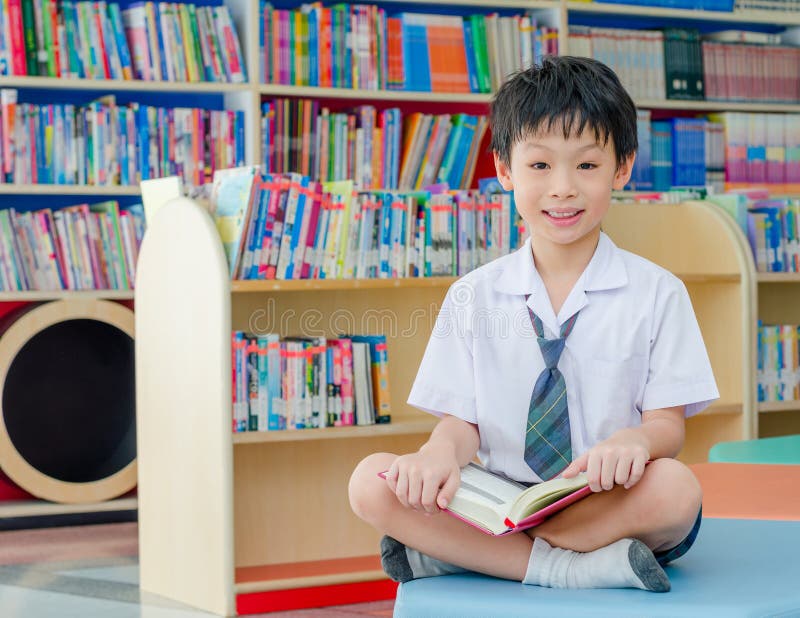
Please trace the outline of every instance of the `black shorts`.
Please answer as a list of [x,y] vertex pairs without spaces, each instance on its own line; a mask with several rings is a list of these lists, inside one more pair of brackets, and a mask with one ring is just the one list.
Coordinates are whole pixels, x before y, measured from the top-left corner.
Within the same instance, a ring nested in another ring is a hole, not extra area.
[[662,567],[675,560],[685,554],[693,544],[696,538],[700,528],[702,517],[702,506],[694,524],[687,536],[677,545],[670,549],[662,551],[653,552],[658,562]]

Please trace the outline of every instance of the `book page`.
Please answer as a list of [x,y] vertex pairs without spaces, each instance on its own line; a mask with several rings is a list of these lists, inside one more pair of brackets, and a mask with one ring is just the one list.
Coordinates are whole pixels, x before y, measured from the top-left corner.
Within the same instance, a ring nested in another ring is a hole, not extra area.
[[531,514],[586,485],[588,481],[584,472],[570,479],[558,478],[532,486],[517,497],[509,512],[508,518],[513,522],[517,522]]
[[476,464],[471,463],[461,469],[461,483],[459,491],[466,491],[498,505],[513,502],[526,486],[491,472]]

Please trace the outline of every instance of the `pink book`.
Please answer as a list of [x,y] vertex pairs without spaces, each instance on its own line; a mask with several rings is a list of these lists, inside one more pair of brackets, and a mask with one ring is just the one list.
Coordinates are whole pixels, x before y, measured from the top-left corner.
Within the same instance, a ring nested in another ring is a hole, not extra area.
[[[565,508],[592,493],[584,474],[568,479],[556,478],[529,487],[493,472],[475,463],[470,463],[462,469],[460,485],[452,501],[444,511],[489,535],[502,536],[522,531],[536,526]],[[385,479],[385,471],[378,475]]]
[[313,192],[312,195],[311,212],[303,251],[299,278],[306,279],[310,277],[312,264],[316,253],[317,231],[319,221],[322,202],[322,188],[320,183],[316,182],[312,182],[310,187]]

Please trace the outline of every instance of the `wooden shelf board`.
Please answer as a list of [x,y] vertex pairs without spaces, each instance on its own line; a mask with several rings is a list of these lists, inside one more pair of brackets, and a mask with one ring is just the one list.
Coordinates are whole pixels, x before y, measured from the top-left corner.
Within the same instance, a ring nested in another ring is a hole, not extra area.
[[238,293],[288,292],[293,291],[376,289],[446,287],[456,281],[457,277],[420,277],[418,278],[367,279],[315,279],[293,280],[236,280],[231,283],[231,292]]
[[685,9],[624,4],[609,4],[597,2],[566,2],[567,11],[573,13],[615,14],[622,15],[665,18],[702,21],[755,23],[773,25],[777,23],[788,25],[800,25],[800,13],[787,11],[773,11],[741,10],[732,12]]
[[761,272],[757,274],[757,281],[760,283],[800,283],[800,273],[792,273],[775,272],[765,273]]
[[0,302],[23,301],[42,301],[68,299],[101,299],[130,300],[134,299],[134,290],[87,290],[83,291],[61,290],[54,290],[50,291],[42,290],[35,291],[0,292]]
[[54,503],[42,500],[0,501],[0,518],[74,514],[98,512],[107,512],[133,510],[138,509],[138,501],[136,497],[126,497],[98,503],[68,504]]
[[451,103],[471,103],[488,104],[492,95],[488,94],[425,92],[378,90],[335,88],[325,88],[302,86],[276,85],[261,85],[258,90],[261,95],[280,96],[309,97],[327,99],[362,99],[396,101],[438,102]]
[[236,568],[234,589],[237,594],[315,586],[331,585],[351,582],[380,580],[387,577],[380,564],[380,558],[375,555],[335,559]]
[[422,4],[452,6],[485,7],[495,10],[512,9],[557,9],[561,6],[558,0],[549,1],[545,0],[498,0],[494,2],[487,0],[382,0],[387,3],[414,4]]
[[713,403],[700,414],[707,415],[741,414],[743,410],[742,404],[738,403],[720,403],[722,404]]
[[252,87],[248,84],[239,84],[208,82],[185,82],[101,79],[70,79],[34,76],[2,76],[0,80],[0,88],[24,88],[72,90],[129,91],[140,92],[195,93],[222,94],[233,92],[244,92]]
[[787,411],[800,411],[800,400],[789,400],[787,401],[763,402],[758,402],[758,411],[761,413],[782,412]]
[[423,419],[365,426],[353,426],[258,432],[242,432],[233,434],[233,444],[250,444],[272,442],[286,442],[312,440],[364,438],[371,438],[390,435],[396,436],[426,434],[432,431],[438,420],[432,417],[428,419]]
[[675,273],[676,276],[686,283],[738,283],[741,279],[741,274],[697,274],[693,273],[689,274]]
[[1,183],[0,188],[0,194],[33,194],[56,195],[77,195],[120,196],[136,196],[142,194],[138,185],[130,186],[106,185],[74,185],[52,184],[21,184]]
[[638,107],[644,109],[671,109],[701,111],[731,111],[754,112],[782,112],[795,113],[800,112],[800,103],[741,102],[714,101],[678,100],[668,99],[662,100],[643,99],[634,101]]

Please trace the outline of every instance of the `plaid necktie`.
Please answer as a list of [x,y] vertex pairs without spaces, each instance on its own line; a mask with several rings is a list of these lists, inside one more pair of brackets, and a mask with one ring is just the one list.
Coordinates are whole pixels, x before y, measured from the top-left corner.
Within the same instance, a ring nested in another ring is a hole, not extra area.
[[558,475],[572,460],[570,428],[565,380],[557,365],[565,344],[566,338],[571,331],[578,316],[577,312],[562,325],[559,339],[545,339],[541,319],[528,308],[533,325],[545,364],[545,368],[536,381],[530,401],[524,453],[525,461],[542,480],[548,480]]

